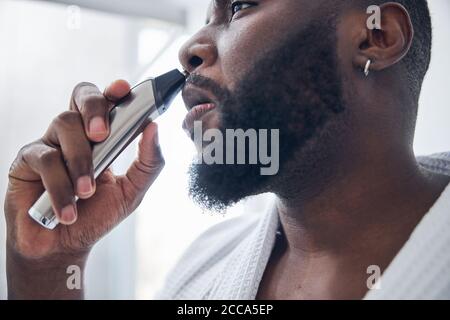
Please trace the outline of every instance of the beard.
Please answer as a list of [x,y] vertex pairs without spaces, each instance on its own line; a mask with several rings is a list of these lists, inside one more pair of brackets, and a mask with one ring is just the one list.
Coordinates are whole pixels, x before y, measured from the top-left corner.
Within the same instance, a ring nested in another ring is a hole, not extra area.
[[[345,110],[342,97],[342,83],[338,70],[336,47],[337,45],[335,23],[326,23],[322,21],[310,25],[301,31],[291,35],[254,64],[237,85],[233,92],[221,87],[211,80],[197,75],[192,75],[188,81],[200,87],[210,90],[220,102],[217,108],[221,118],[219,129],[225,137],[226,129],[257,129],[279,129],[279,176],[265,176],[260,174],[261,165],[246,165],[192,164],[190,168],[189,194],[194,201],[205,209],[222,212],[228,207],[249,196],[267,192],[274,192],[281,181],[294,172],[298,173],[303,165],[297,155],[302,153],[302,149],[314,149],[311,144],[320,144],[319,132],[331,121]],[[314,161],[309,156],[302,161]]]

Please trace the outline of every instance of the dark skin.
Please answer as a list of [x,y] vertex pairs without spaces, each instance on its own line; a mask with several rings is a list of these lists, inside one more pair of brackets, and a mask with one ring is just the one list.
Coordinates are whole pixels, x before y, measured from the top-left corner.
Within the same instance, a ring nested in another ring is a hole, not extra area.
[[[272,191],[278,195],[278,206],[284,234],[277,243],[263,278],[258,295],[258,299],[361,299],[367,291],[367,266],[376,265],[385,270],[422,218],[449,183],[449,178],[423,172],[418,167],[412,149],[411,119],[404,119],[399,106],[416,107],[416,101],[410,98],[401,76],[404,72],[399,64],[411,46],[413,31],[409,16],[403,7],[393,3],[382,6],[383,33],[366,29],[366,12],[347,9],[343,11],[338,26],[338,47],[339,67],[344,78],[344,94],[352,114],[354,133],[345,137],[345,146],[339,149],[342,154],[330,165],[337,174],[332,177],[316,175],[314,180],[303,182],[309,187],[296,189],[296,185],[275,185]],[[130,89],[127,83],[118,80],[102,93],[92,84],[81,84],[75,88],[71,101],[70,112],[60,116],[50,126],[45,136],[21,150],[11,169],[5,208],[8,228],[7,257],[8,292],[10,298],[83,299],[83,290],[70,291],[66,289],[67,266],[76,264],[83,268],[93,245],[135,209],[163,167],[164,162],[157,143],[157,128],[153,123],[148,126],[141,141],[139,157],[125,176],[117,177],[107,171],[90,187],[78,183],[80,177],[92,177],[91,153],[88,142],[102,142],[108,135],[107,112],[116,100],[126,95]],[[208,23],[180,50],[180,60],[187,71],[203,75],[232,90],[255,57],[276,44],[280,35],[305,26],[315,17],[319,17],[330,1],[260,0],[237,7],[234,16],[230,7],[220,5],[221,1],[212,2],[208,15]],[[54,208],[62,224],[55,232],[45,230],[30,220],[27,211],[43,191],[44,185],[51,194]],[[90,130],[91,119],[100,117],[107,129]],[[217,115],[213,110],[203,120],[208,128],[216,125]],[[369,58],[373,61],[370,78],[363,77],[362,69]],[[74,194],[82,198],[76,210],[71,210]],[[68,160],[68,165],[61,160],[61,154]],[[287,188],[291,196],[286,197]]]

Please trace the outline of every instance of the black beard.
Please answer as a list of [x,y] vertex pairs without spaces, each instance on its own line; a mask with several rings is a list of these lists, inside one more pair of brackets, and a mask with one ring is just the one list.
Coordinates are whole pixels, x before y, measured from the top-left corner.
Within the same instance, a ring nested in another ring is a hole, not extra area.
[[[219,129],[225,135],[225,129],[269,129],[280,129],[280,163],[279,176],[288,174],[287,164],[297,153],[302,151],[302,147],[318,135],[318,131],[345,109],[342,100],[342,90],[337,61],[335,23],[327,24],[322,21],[311,25],[297,34],[291,36],[280,46],[274,49],[255,64],[236,86],[236,91],[232,93],[211,81],[200,76],[194,76],[189,80],[198,86],[211,90],[220,100],[221,125]],[[190,195],[198,204],[207,209],[221,212],[230,206],[249,196],[274,190],[277,179],[272,176],[264,176],[260,174],[261,165],[219,165],[193,164],[190,169]],[[320,139],[314,143],[321,143]]]

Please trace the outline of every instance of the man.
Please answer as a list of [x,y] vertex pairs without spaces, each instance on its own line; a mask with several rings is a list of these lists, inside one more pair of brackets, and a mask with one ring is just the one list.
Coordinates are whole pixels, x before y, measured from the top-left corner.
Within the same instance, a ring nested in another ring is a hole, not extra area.
[[[273,208],[257,216],[245,215],[212,228],[194,243],[169,277],[158,298],[213,299],[344,299],[411,297],[450,298],[450,280],[436,282],[440,272],[448,271],[450,256],[442,251],[448,238],[444,226],[449,223],[449,155],[442,155],[416,160],[412,147],[421,84],[429,65],[431,45],[431,22],[426,0],[401,0],[380,4],[382,29],[368,27],[367,7],[375,3],[365,0],[341,1],[272,0],[238,1],[215,0],[211,2],[206,25],[180,50],[180,60],[190,75],[182,96],[190,110],[183,127],[192,135],[196,121],[201,121],[203,129],[279,129],[280,168],[277,175],[261,175],[257,165],[193,164],[191,172],[191,194],[198,203],[206,207],[220,210],[248,196],[268,192],[277,195]],[[9,298],[83,298],[83,290],[67,290],[66,269],[69,264],[84,267],[92,246],[136,208],[162,168],[164,162],[159,148],[156,124],[147,125],[140,143],[139,156],[125,176],[116,177],[109,170],[93,182],[90,143],[103,141],[108,135],[107,114],[116,101],[130,92],[128,84],[117,80],[102,94],[93,84],[83,83],[75,88],[68,112],[57,117],[43,138],[23,148],[12,166],[5,208],[8,227],[7,254]],[[54,209],[62,225],[54,231],[43,230],[26,213],[45,188],[50,193]],[[381,290],[367,294],[379,278],[382,273]],[[375,270],[375,281],[370,282],[369,270]],[[82,199],[75,205],[74,196]]]

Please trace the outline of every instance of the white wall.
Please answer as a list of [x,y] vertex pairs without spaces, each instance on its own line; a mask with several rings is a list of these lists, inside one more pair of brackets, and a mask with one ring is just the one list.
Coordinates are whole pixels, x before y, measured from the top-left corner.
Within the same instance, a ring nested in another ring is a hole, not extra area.
[[446,0],[429,0],[430,9],[431,9],[434,28],[434,38],[431,67],[425,81],[421,98],[418,122],[416,134],[415,149],[416,153],[421,155],[445,151],[450,151],[450,94],[449,90],[450,86],[450,61],[449,57],[450,53],[450,1]]
[[[83,10],[80,30],[69,30],[66,26],[68,17],[65,6],[50,4],[45,2],[15,1],[0,1],[0,37],[1,41],[0,64],[0,131],[2,154],[0,158],[0,191],[2,209],[6,185],[8,169],[20,147],[36,139],[43,134],[52,118],[67,109],[72,88],[80,81],[89,81],[95,83],[102,88],[114,79],[121,78],[127,79],[137,71],[137,38],[136,25],[128,20],[120,17]],[[134,223],[131,219],[100,244],[89,262],[88,281],[88,297],[107,298],[125,298],[134,296],[134,269],[132,264],[124,264],[127,269],[117,273],[118,264],[108,263],[113,255],[120,255],[123,260],[132,262],[134,258]],[[4,254],[5,226],[2,213],[0,220],[0,298],[4,298],[6,293]],[[129,277],[125,282],[121,279],[124,273]]]

